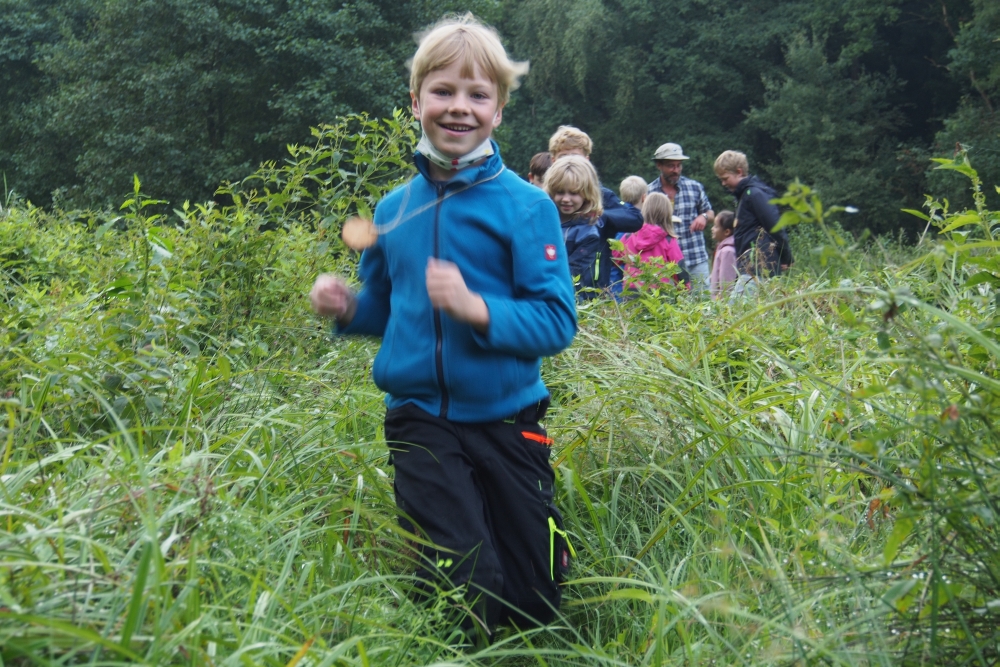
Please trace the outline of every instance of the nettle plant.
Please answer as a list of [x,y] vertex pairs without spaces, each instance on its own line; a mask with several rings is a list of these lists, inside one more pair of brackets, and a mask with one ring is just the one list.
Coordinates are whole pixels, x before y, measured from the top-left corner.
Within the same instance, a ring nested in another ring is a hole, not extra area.
[[[313,128],[313,145],[288,145],[289,157],[283,164],[269,162],[238,184],[224,184],[217,192],[217,198],[234,202],[230,206],[202,205],[192,207],[187,203],[175,213],[181,225],[193,238],[184,274],[205,276],[205,283],[217,300],[218,312],[223,322],[252,320],[262,307],[283,309],[290,295],[273,287],[289,283],[275,279],[280,273],[301,287],[293,271],[307,269],[302,275],[315,275],[320,265],[332,260],[324,269],[350,272],[358,256],[344,248],[338,233],[344,220],[354,214],[371,219],[372,211],[385,192],[412,176],[411,153],[416,140],[413,119],[405,112],[397,110],[391,118],[373,119],[364,114],[339,118],[336,123]],[[310,260],[307,267],[291,267],[288,262],[297,255],[281,245],[293,239],[308,239]]]
[[[672,312],[671,303],[676,303],[678,297],[690,293],[686,283],[674,280],[680,275],[681,269],[678,265],[655,256],[644,260],[636,254],[627,257],[626,263],[637,270],[634,276],[625,275],[624,284],[633,286],[624,288],[623,296],[627,301],[635,301],[649,312],[661,315],[665,312]],[[611,239],[610,245],[614,250],[629,254],[622,241]]]
[[375,206],[386,192],[414,175],[411,152],[416,143],[416,123],[408,112],[397,109],[391,118],[373,119],[364,113],[339,118],[335,124],[312,128],[314,145],[288,145],[290,157],[283,165],[269,161],[237,186],[222,186],[219,195],[228,195],[267,218],[267,225],[285,225],[293,221],[310,225],[323,232],[336,231],[347,215],[357,215],[370,220]]

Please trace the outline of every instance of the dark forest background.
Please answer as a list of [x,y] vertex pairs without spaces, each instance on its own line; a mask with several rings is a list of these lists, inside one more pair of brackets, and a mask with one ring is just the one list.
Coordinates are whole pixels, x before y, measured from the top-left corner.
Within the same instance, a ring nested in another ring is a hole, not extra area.
[[263,160],[282,160],[288,144],[309,141],[309,128],[351,111],[383,115],[408,104],[406,60],[414,50],[413,33],[448,11],[471,11],[499,28],[514,58],[531,60],[532,70],[508,108],[498,136],[508,165],[521,172],[558,124],[577,124],[595,139],[594,161],[609,187],[633,172],[651,180],[656,174],[649,157],[660,142],[675,141],[692,157],[685,172],[706,184],[718,210],[730,204],[710,171],[715,154],[730,148],[746,151],[753,170],[780,187],[797,177],[818,189],[826,202],[857,206],[848,226],[886,234],[917,229],[919,221],[899,209],[920,207],[926,190],[949,193],[954,206],[963,205],[965,184],[931,168],[930,157],[952,155],[958,142],[966,145],[996,207],[994,184],[1000,181],[1000,4],[994,0],[474,0],[467,2],[359,0],[0,0],[0,165],[7,191],[41,206],[110,207],[132,190],[132,173],[138,174],[148,195],[179,203],[210,199],[220,181],[243,179]]

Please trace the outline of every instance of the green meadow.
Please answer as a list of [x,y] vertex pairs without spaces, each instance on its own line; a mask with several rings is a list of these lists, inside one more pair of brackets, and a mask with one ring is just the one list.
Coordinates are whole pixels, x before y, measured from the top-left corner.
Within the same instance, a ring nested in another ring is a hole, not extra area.
[[736,302],[701,300],[667,289],[621,304],[600,300],[581,306],[575,344],[542,367],[554,401],[547,420],[561,506],[576,556],[558,622],[532,631],[500,630],[490,645],[471,646],[447,621],[461,591],[441,591],[435,603],[417,606],[406,597],[413,550],[397,525],[382,425],[384,397],[369,378],[378,340],[336,338],[311,314],[306,293],[320,271],[352,276],[358,259],[338,239],[346,216],[369,213],[386,189],[409,177],[413,126],[399,113],[381,121],[355,115],[314,131],[314,141],[219,191],[215,203],[168,204],[146,197],[140,180],[118,210],[44,210],[8,196],[0,214],[0,665],[132,664],[312,666],[425,665],[992,665],[1000,663],[1000,318],[1000,213],[988,209],[979,178],[963,153],[936,166],[965,176],[973,207],[957,211],[931,196],[918,215],[927,228],[916,244],[843,232],[844,211],[802,183],[791,183],[782,202],[797,262],[787,276],[765,282],[756,298]]

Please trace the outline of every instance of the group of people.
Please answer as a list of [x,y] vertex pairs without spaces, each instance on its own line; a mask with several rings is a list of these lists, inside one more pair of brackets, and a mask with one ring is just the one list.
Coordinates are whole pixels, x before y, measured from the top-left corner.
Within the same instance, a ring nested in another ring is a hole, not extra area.
[[[569,265],[581,300],[607,292],[618,298],[625,292],[643,288],[642,273],[657,275],[662,283],[683,284],[699,293],[709,291],[715,299],[728,292],[735,296],[748,294],[759,281],[786,271],[792,260],[786,231],[773,229],[781,215],[773,203],[775,191],[750,173],[746,154],[730,150],[719,155],[713,166],[720,183],[736,197],[736,209],[715,213],[702,184],[681,174],[688,158],[678,143],[664,143],[651,157],[659,174],[650,184],[639,176],[629,176],[621,182],[618,196],[601,185],[596,171],[589,161],[593,146],[589,135],[573,126],[560,126],[550,139],[548,151],[534,155],[529,165],[528,180],[547,192],[559,210]],[[710,265],[704,231],[709,224],[716,245],[714,257]],[[620,247],[611,243],[613,238],[621,243]]]
[[[669,279],[704,281],[709,271],[702,230],[714,217],[702,186],[680,175],[685,156],[678,145],[664,144],[653,157],[662,175],[647,186],[640,178],[625,179],[622,199],[600,185],[589,159],[591,139],[575,128],[559,128],[550,142],[551,163],[538,189],[505,167],[492,134],[527,65],[510,60],[496,32],[469,16],[444,20],[424,35],[411,62],[410,90],[413,113],[423,132],[415,154],[416,176],[380,201],[359,263],[360,292],[332,273],[318,276],[309,295],[314,311],[334,321],[334,335],[371,335],[383,339],[372,369],[375,384],[387,393],[384,425],[400,526],[411,535],[416,568],[411,594],[418,600],[456,601],[455,590],[466,599],[453,605],[457,627],[486,642],[499,625],[540,625],[555,619],[574,550],[555,501],[555,474],[549,462],[552,442],[542,423],[551,399],[540,375],[541,359],[569,347],[577,331],[575,273],[584,288],[612,287],[610,240],[625,233],[618,258],[631,286],[643,282],[640,262],[657,256],[678,269]],[[741,154],[726,152],[715,164],[721,180],[740,198],[730,227],[724,215],[714,216],[715,225],[733,240],[736,272],[756,276],[779,273],[787,245],[762,248],[760,240],[775,220],[768,189],[750,176]],[[743,261],[741,255],[754,243],[765,262]]]

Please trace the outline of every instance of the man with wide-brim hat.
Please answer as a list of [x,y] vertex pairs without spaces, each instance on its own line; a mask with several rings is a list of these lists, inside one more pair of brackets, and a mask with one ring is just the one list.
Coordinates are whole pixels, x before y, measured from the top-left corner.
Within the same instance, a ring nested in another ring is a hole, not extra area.
[[675,221],[675,229],[684,258],[685,268],[691,277],[693,289],[699,292],[707,290],[709,274],[709,261],[703,231],[708,223],[715,216],[703,185],[692,179],[682,176],[683,164],[689,159],[679,144],[667,142],[659,146],[652,158],[660,174],[648,186],[648,193],[659,192],[667,195],[673,201]]

